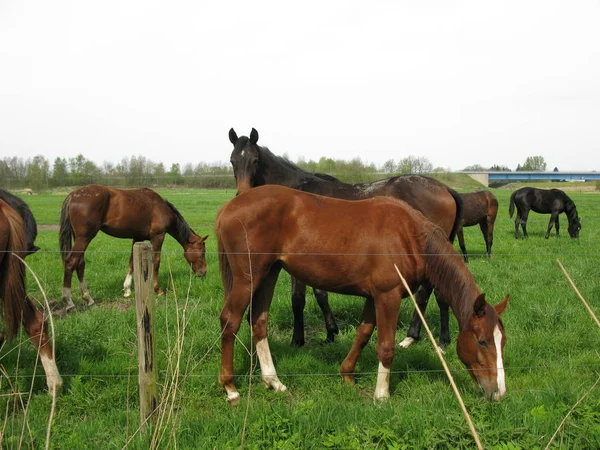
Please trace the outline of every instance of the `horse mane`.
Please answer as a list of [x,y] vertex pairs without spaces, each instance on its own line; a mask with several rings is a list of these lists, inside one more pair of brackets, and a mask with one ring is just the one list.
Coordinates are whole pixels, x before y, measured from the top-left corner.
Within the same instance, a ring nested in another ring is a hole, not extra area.
[[33,316],[34,312],[29,306],[26,300],[25,277],[25,266],[20,260],[12,255],[13,251],[24,259],[27,248],[26,237],[22,219],[16,211],[9,207],[4,207],[0,202],[0,210],[7,219],[9,226],[8,234],[9,238],[6,250],[0,269],[0,301],[2,305],[1,309],[7,329],[7,336],[9,340],[15,336],[19,326],[22,321],[26,322]]
[[434,227],[427,237],[425,247],[426,275],[436,289],[449,304],[461,326],[473,313],[473,301],[480,292],[471,273],[444,233],[440,228]]
[[170,207],[174,214],[176,219],[176,231],[177,235],[182,241],[182,245],[188,242],[192,234],[196,234],[191,227],[190,227],[181,214],[174,205],[165,199],[166,204]]
[[578,215],[576,207],[574,202],[565,194],[566,199],[565,200],[565,212],[567,216],[569,223],[577,222],[578,220]]
[[38,233],[37,228],[37,224],[31,210],[25,201],[10,192],[0,188],[0,198],[5,202],[21,216],[26,235],[27,249],[32,252],[32,253],[39,249],[33,245]]

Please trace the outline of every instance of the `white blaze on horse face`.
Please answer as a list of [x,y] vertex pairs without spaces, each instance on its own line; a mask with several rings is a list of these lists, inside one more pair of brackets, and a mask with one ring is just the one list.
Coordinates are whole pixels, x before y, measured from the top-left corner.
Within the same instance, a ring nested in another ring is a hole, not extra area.
[[275,367],[272,358],[267,338],[264,338],[256,343],[256,349],[261,369],[262,377],[263,381],[268,388],[273,388],[274,391],[278,392],[282,392],[287,390],[286,386],[281,383],[277,376]]
[[497,357],[496,361],[497,373],[497,391],[494,395],[494,399],[498,400],[503,397],[506,393],[505,378],[505,373],[503,365],[503,359],[501,343],[502,339],[502,334],[497,324],[494,330],[494,342],[495,344]]
[[389,393],[389,387],[391,368],[385,368],[381,362],[379,362],[377,381],[374,396],[374,401],[381,401],[388,400],[390,396]]

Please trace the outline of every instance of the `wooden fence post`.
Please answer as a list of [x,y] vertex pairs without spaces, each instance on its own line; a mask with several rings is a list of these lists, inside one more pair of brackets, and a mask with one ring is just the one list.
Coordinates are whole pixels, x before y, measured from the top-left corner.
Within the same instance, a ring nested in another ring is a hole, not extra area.
[[153,261],[154,257],[151,245],[147,242],[139,242],[134,245],[133,251],[134,283],[137,317],[139,373],[140,412],[142,428],[143,428],[158,405],[157,368],[156,352],[154,342],[154,324],[155,294],[153,288]]

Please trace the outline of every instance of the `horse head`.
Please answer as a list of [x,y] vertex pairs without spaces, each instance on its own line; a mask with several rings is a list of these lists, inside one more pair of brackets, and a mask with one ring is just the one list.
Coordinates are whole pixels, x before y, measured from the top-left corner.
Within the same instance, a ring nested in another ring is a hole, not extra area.
[[480,294],[475,301],[472,315],[467,326],[462,329],[457,340],[457,354],[466,367],[471,377],[484,391],[487,398],[497,400],[501,399],[506,394],[503,359],[503,349],[506,342],[506,337],[500,316],[506,308],[509,296],[507,295],[502,302],[493,307],[486,302],[484,294]]
[[568,231],[569,234],[571,238],[578,238],[580,230],[581,230],[581,224],[579,216],[576,213],[573,218],[569,218]]
[[260,156],[257,144],[258,138],[258,133],[253,127],[249,138],[245,136],[238,137],[232,127],[229,132],[229,137],[230,141],[234,146],[230,159],[234,172],[238,194],[256,185],[255,177],[259,163]]
[[190,239],[184,247],[184,257],[189,264],[194,274],[199,277],[205,277],[207,270],[207,266],[205,258],[205,240],[209,237],[207,236],[201,237],[192,232]]

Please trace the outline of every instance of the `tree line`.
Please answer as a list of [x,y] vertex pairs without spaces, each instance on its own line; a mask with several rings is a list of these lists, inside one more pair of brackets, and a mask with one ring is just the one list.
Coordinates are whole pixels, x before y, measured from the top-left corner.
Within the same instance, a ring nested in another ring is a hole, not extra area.
[[[182,166],[175,162],[167,169],[162,162],[155,162],[143,156],[135,156],[124,158],[118,163],[105,162],[100,166],[80,154],[73,158],[56,158],[52,164],[42,155],[25,159],[21,157],[5,157],[0,160],[0,187],[8,189],[22,189],[29,188],[35,191],[40,191],[69,186],[78,186],[95,183],[120,187],[170,187],[217,188],[235,188],[232,166],[226,163],[212,164],[201,162],[196,164],[188,163]],[[448,171],[435,166],[425,157],[410,156],[397,161],[390,159],[380,167],[357,158],[348,161],[323,157],[317,161],[301,158],[295,163],[301,168],[312,173],[326,173],[337,177],[346,182],[357,183],[397,174],[414,174],[443,173]],[[533,171],[546,171],[546,163],[541,155],[526,158],[523,165],[519,165],[516,170]],[[471,165],[462,170],[469,171],[494,170],[503,171],[511,171],[508,167],[496,165],[486,168],[479,165]]]

